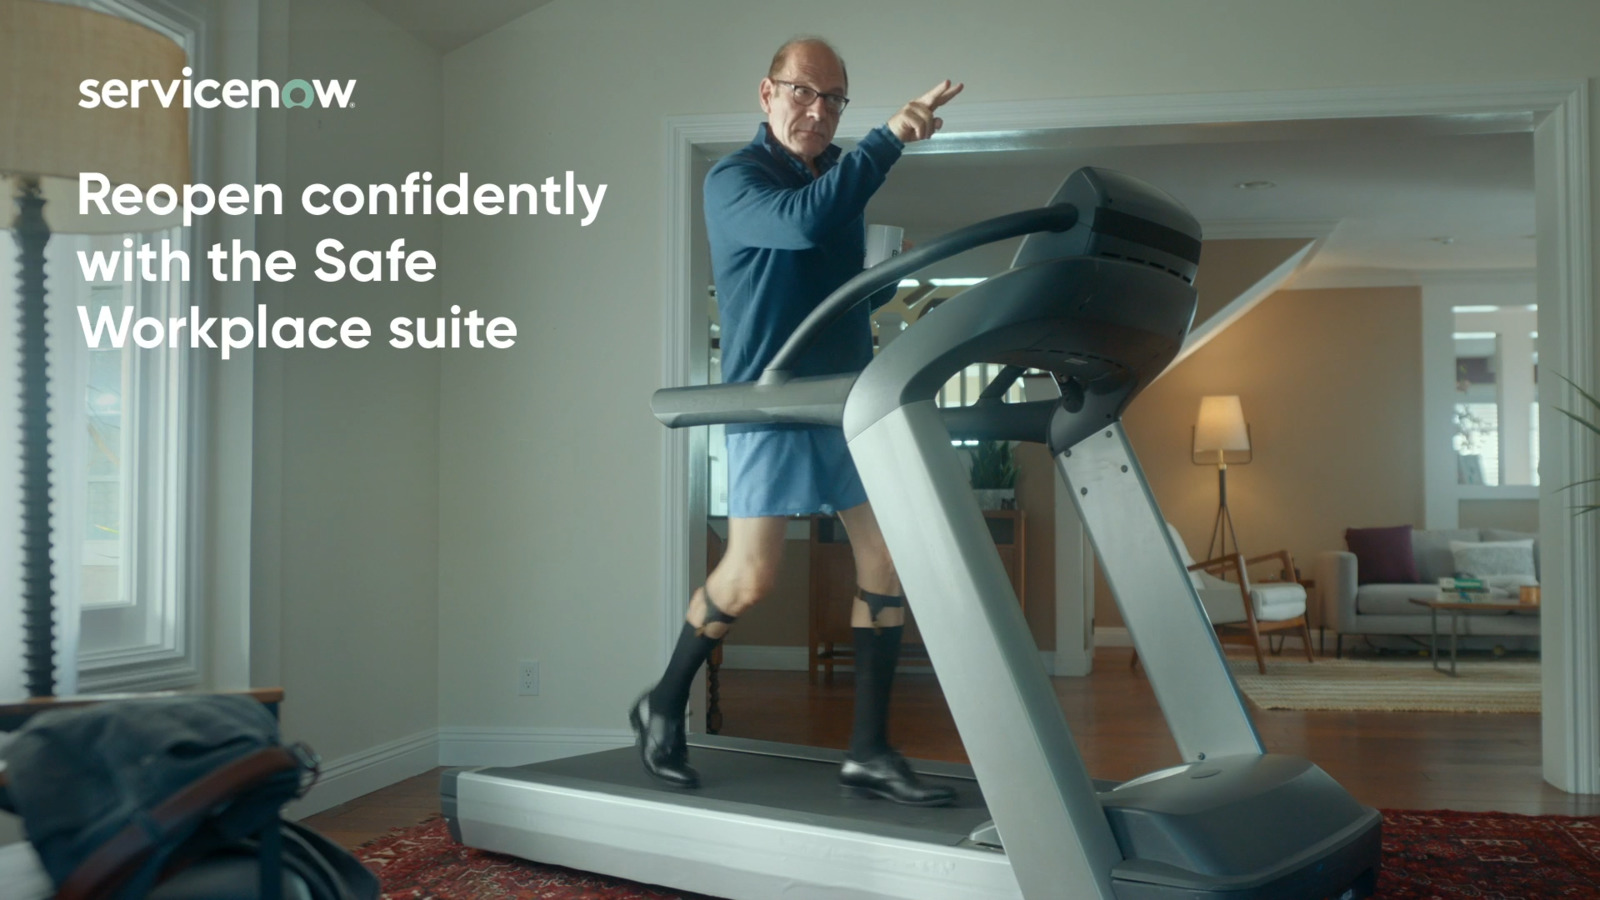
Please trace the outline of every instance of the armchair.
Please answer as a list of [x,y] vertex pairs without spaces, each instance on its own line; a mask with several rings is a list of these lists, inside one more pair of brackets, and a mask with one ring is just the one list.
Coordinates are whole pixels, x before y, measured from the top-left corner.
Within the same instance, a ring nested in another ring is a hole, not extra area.
[[[1306,613],[1307,599],[1305,588],[1295,580],[1296,569],[1289,551],[1281,550],[1247,558],[1238,552],[1198,562],[1194,561],[1177,529],[1168,522],[1167,527],[1207,615],[1218,634],[1219,641],[1247,644],[1253,648],[1261,674],[1266,672],[1261,646],[1261,634],[1282,631],[1299,631],[1308,662],[1314,661]],[[1249,572],[1252,566],[1259,566],[1275,560],[1280,566],[1271,579],[1252,581]],[[1231,573],[1234,581],[1222,577]]]

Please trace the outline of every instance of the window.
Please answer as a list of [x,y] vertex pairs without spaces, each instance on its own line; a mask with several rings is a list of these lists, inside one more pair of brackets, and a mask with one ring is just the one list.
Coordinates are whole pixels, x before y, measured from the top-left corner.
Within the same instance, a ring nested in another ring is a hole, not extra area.
[[[122,236],[53,235],[47,248],[52,497],[52,565],[60,647],[78,647],[77,683],[61,672],[62,683],[79,691],[180,686],[198,681],[185,569],[188,543],[189,463],[186,437],[191,427],[188,356],[168,349],[89,347],[77,318],[80,306],[93,318],[99,308],[135,307],[135,316],[170,316],[188,302],[186,284],[89,284],[83,279],[76,253],[121,245]],[[17,272],[12,253],[0,260],[0,284],[15,285]],[[0,367],[13,372],[16,364],[14,341],[7,339]],[[13,534],[20,525],[14,510],[5,521]],[[76,627],[62,619],[77,612]],[[181,241],[181,229],[164,236]]]
[[1452,307],[1455,381],[1452,446],[1457,456],[1457,484],[1467,486],[1537,485],[1537,387],[1536,307],[1532,304],[1515,306],[1470,305]]
[[1426,528],[1454,528],[1460,521],[1462,501],[1530,501],[1538,498],[1538,308],[1532,273],[1516,272],[1446,275],[1422,287],[1422,430]]
[[[90,236],[53,234],[46,249],[52,522],[51,537],[58,654],[76,653],[76,668],[58,667],[57,691],[147,690],[194,685],[202,680],[198,608],[198,543],[196,454],[189,451],[199,433],[197,385],[202,364],[188,350],[89,347],[79,320],[80,307],[93,319],[99,310],[132,307],[134,316],[175,316],[202,302],[189,282],[88,283],[78,262],[78,252],[121,251],[126,237],[138,244],[168,240],[203,261],[200,236],[187,228],[152,233]],[[138,0],[66,0],[136,21],[172,37],[187,49],[198,76],[206,70],[204,23],[211,12],[201,3],[146,4]],[[0,337],[0,372],[16,373],[16,253],[0,252],[0,303],[8,320]],[[8,430],[0,439],[16,442],[17,392],[9,390],[1,402]],[[20,624],[0,623],[0,639],[12,654],[20,643]],[[16,506],[0,512],[0,528],[15,536],[21,525]],[[190,110],[190,134],[205,134],[204,110]],[[200,152],[192,154],[193,180],[208,181]],[[10,248],[9,233],[0,242]]]
[[[188,286],[179,282],[92,284],[83,281],[76,253],[120,248],[123,236],[64,236],[52,238],[52,252],[62,273],[51,296],[52,306],[72,321],[52,364],[52,381],[57,387],[61,468],[55,489],[60,518],[57,566],[63,588],[75,578],[81,628],[78,652],[81,681],[93,688],[164,685],[194,681],[197,677],[187,626],[190,616],[185,577],[189,461],[185,438],[189,429],[188,352],[166,348],[89,346],[77,317],[81,306],[93,321],[100,308],[134,308],[133,317],[177,317],[188,307]],[[131,235],[135,241],[185,240],[181,228],[158,234]]]
[[[85,527],[82,534],[82,611],[132,605],[135,595],[123,576],[131,573],[131,567],[124,564],[123,540],[126,529],[121,512],[129,505],[124,495],[129,481],[123,477],[123,461],[131,461],[132,440],[124,440],[123,401],[128,391],[129,369],[138,362],[130,351],[104,347],[93,349],[84,346],[70,362],[81,362],[87,384],[81,410],[86,456],[81,513]],[[129,285],[91,286],[86,308],[93,320],[103,309],[117,310],[129,303]]]

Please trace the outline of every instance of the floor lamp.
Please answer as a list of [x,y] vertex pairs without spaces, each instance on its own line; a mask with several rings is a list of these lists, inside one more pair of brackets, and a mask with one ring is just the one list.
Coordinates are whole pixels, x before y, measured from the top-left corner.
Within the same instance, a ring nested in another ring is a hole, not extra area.
[[1214,464],[1218,467],[1219,505],[1205,559],[1215,559],[1228,554],[1228,539],[1232,540],[1233,552],[1239,552],[1239,546],[1227,500],[1227,471],[1230,453],[1245,453],[1244,458],[1230,460],[1236,464],[1248,464],[1252,458],[1249,428],[1243,417],[1241,400],[1238,395],[1202,396],[1193,436],[1192,462],[1198,465]]
[[45,248],[52,233],[129,233],[172,224],[148,217],[79,214],[78,180],[80,173],[101,173],[114,185],[186,185],[189,175],[188,113],[178,103],[164,109],[148,90],[137,109],[124,97],[106,96],[120,106],[80,107],[80,82],[146,79],[167,85],[184,79],[185,51],[170,38],[138,24],[85,8],[35,0],[0,0],[0,188],[15,199],[17,214],[10,227],[18,248],[21,386],[24,662],[28,695],[38,697],[54,694],[54,599],[51,568],[50,455],[45,268]]

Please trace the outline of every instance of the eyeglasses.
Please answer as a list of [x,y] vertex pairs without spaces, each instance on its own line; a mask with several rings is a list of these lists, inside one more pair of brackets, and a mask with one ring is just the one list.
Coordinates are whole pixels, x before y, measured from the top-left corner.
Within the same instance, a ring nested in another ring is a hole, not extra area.
[[773,79],[774,83],[786,86],[790,89],[795,100],[802,107],[809,107],[820,97],[829,111],[836,115],[842,113],[850,101],[847,97],[838,94],[822,93],[806,85]]

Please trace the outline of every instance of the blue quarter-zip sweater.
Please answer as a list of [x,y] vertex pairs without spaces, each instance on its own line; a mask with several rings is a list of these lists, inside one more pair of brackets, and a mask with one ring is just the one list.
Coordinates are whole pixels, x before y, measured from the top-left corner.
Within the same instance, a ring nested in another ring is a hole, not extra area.
[[[862,271],[865,251],[864,208],[901,154],[904,145],[885,125],[872,130],[848,154],[831,145],[817,160],[820,175],[814,178],[804,164],[785,150],[762,123],[754,141],[717,162],[705,179],[705,215],[721,322],[721,365],[724,382],[754,381],[805,316],[838,287]],[[807,346],[792,371],[800,377],[859,371],[872,359],[870,311],[893,297],[893,285],[842,315]],[[729,425],[728,432],[762,430],[785,426]]]

